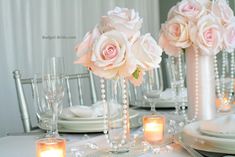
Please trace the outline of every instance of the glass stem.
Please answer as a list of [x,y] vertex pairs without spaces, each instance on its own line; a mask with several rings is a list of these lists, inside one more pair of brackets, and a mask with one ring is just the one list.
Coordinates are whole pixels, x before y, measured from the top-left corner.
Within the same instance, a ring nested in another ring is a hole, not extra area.
[[57,136],[58,134],[58,128],[57,124],[58,120],[58,103],[56,103],[52,105],[53,111],[52,116],[52,120],[51,135],[53,136]]
[[178,116],[179,114],[180,107],[179,100],[179,89],[180,91],[179,87],[180,88],[177,84],[175,88],[176,100],[176,106],[175,107],[176,111],[175,111]]
[[153,114],[157,113],[156,112],[156,110],[154,102],[151,101],[150,103],[152,115]]

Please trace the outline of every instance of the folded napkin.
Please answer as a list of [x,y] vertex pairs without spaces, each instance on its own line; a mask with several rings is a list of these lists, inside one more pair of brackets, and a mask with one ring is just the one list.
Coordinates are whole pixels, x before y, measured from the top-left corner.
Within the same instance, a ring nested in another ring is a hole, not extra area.
[[62,118],[66,118],[66,119],[70,118],[79,117],[83,118],[92,117],[93,113],[91,108],[87,106],[83,106],[77,105],[78,106],[67,107],[69,108],[64,108],[61,115]]
[[153,90],[148,92],[145,94],[148,98],[159,98],[160,96],[161,91],[156,90]]
[[216,119],[204,121],[200,124],[200,128],[199,128],[202,133],[210,134],[227,135],[235,135],[235,114],[233,114],[231,115],[225,116],[216,118]]
[[[64,119],[74,118],[78,117],[83,118],[88,118],[103,117],[104,113],[103,102],[101,101],[99,101],[97,102],[91,106],[84,106],[78,105],[66,108],[64,108],[62,112],[60,117]],[[109,101],[110,111],[112,115],[116,113],[120,107],[120,104],[115,103],[111,101],[110,103]]]
[[[96,102],[95,104],[93,104],[91,108],[92,108],[93,112],[94,112],[96,117],[102,117],[104,114],[103,102],[101,101]],[[116,114],[121,107],[120,104],[117,103],[111,100],[111,101],[108,102],[109,107],[111,115],[112,115]]]
[[[171,88],[168,88],[162,92],[160,96],[161,99],[174,99],[176,96],[175,89]],[[187,97],[187,88],[183,88],[180,92],[179,90],[179,97],[183,98]]]

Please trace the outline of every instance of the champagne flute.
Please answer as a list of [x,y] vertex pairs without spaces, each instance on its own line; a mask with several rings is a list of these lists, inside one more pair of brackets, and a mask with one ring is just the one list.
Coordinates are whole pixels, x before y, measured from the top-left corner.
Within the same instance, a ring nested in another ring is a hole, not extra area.
[[150,104],[151,110],[151,111],[153,114],[156,113],[155,104],[154,100],[155,100],[160,97],[160,95],[163,90],[163,81],[161,67],[154,69],[149,71],[148,70],[144,81],[145,85],[143,91],[145,91],[144,93],[144,97],[145,101],[146,101]]
[[184,65],[183,56],[178,56],[180,57],[169,57],[167,61],[167,67],[169,71],[170,80],[171,84],[171,88],[175,89],[174,90],[174,94],[173,94],[175,98],[175,109],[176,109],[175,113],[178,115],[179,115],[180,109],[181,104],[182,106],[182,101],[185,101],[183,97],[184,84],[185,74],[184,69]]
[[51,125],[50,136],[55,137],[59,136],[58,131],[57,123],[58,121],[58,115],[60,111],[61,107],[61,103],[63,99],[64,95],[64,62],[62,57],[51,57],[53,58],[49,58],[44,65],[43,71],[43,75],[42,79],[43,89],[45,97],[52,111],[52,121]]
[[32,84],[33,90],[33,101],[37,118],[38,120],[38,126],[43,129],[46,130],[47,134],[42,137],[47,137],[49,134],[49,132],[51,124],[52,111],[50,107],[45,98],[42,88],[41,81],[42,81],[41,77],[42,75],[38,73],[37,72],[34,76]]

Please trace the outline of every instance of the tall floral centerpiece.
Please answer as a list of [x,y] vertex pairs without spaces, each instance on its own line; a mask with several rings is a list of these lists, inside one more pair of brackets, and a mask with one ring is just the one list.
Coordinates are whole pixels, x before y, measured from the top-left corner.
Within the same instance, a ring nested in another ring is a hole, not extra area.
[[[141,35],[140,30],[142,26],[142,20],[139,16],[139,14],[132,9],[122,8],[116,7],[115,9],[108,12],[106,16],[102,16],[98,25],[95,26],[94,29],[86,34],[82,42],[76,46],[77,57],[76,64],[81,64],[86,67],[99,77],[101,77],[101,95],[106,113],[104,117],[105,127],[104,133],[106,134],[107,140],[111,147],[117,152],[121,149],[122,146],[126,144],[129,132],[129,121],[127,87],[126,81],[128,80],[135,85],[140,85],[143,78],[144,72],[158,67],[161,60],[162,49],[157,44],[153,37],[148,33],[144,35]],[[115,90],[119,89],[123,90],[115,93],[122,93],[122,103],[121,101],[123,120],[123,131],[120,142],[114,142],[111,140],[109,135],[110,131],[108,125],[110,120],[107,115],[109,111],[106,98],[108,93],[112,91],[106,91],[105,85],[105,80],[113,80],[113,82],[121,81],[120,88],[115,88]]]
[[159,39],[159,44],[169,56],[178,56],[185,51],[186,55],[187,75],[188,100],[189,108],[188,116],[184,113],[186,120],[190,121],[204,119],[210,119],[214,117],[216,112],[215,103],[215,76],[218,75],[218,71],[214,74],[214,59],[217,53],[221,51],[232,51],[235,47],[235,21],[233,12],[225,0],[183,0],[170,9],[167,20],[161,27],[161,31]]

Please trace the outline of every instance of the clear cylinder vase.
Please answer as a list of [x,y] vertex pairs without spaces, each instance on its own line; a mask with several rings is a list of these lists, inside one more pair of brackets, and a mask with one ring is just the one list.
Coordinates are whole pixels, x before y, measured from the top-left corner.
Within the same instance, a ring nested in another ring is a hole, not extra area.
[[[196,112],[198,113],[196,117],[196,120],[208,120],[214,118],[216,114],[215,97],[215,78],[214,71],[213,56],[205,55],[198,49],[198,61],[196,61],[195,56],[195,47],[191,47],[186,50],[186,54],[187,76],[187,83],[188,105],[188,117],[191,119],[195,118],[194,117]],[[198,74],[196,74],[196,69],[198,72]],[[198,90],[194,89],[198,87]]]
[[110,151],[113,153],[124,153],[129,151],[130,131],[129,112],[128,91],[127,81],[123,78],[121,78],[117,80],[106,80],[106,92],[107,112],[107,126],[108,124],[107,133],[107,139],[111,149]]

